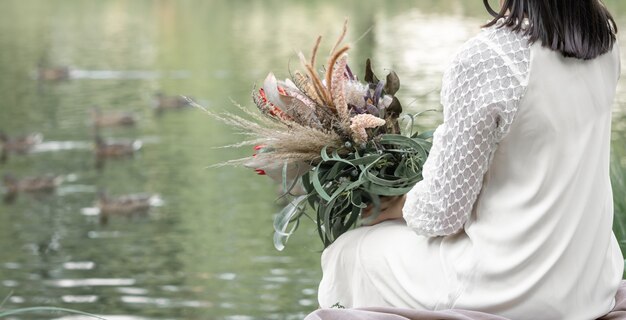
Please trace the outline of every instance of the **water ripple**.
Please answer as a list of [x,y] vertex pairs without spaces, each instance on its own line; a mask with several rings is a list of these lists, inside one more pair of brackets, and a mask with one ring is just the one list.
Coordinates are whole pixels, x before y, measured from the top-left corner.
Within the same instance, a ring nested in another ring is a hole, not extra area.
[[[109,320],[154,320],[157,318],[149,318],[130,315],[96,315],[99,317]],[[54,320],[93,320],[94,318],[90,316],[80,315],[67,315],[69,316],[65,316],[57,318],[51,319]]]
[[122,302],[130,304],[147,304],[154,305],[162,307],[183,307],[198,308],[209,307],[212,305],[208,302],[184,300],[186,301],[175,301],[171,299],[165,298],[157,298],[141,296],[122,296],[120,299]]
[[7,262],[3,264],[6,269],[17,269],[21,268],[21,264],[13,262]]
[[177,71],[165,72],[142,70],[84,70],[74,69],[70,71],[69,77],[72,79],[83,79],[106,80],[115,79],[144,80],[157,79],[161,78],[180,79],[189,78],[191,74],[190,72],[182,70]]
[[314,295],[318,292],[314,289],[310,288],[306,288],[302,290],[302,294],[307,295]]
[[126,286],[133,285],[137,282],[135,279],[121,278],[88,278],[86,279],[61,279],[48,281],[45,283],[50,286],[64,288],[78,287],[93,286]]
[[255,319],[254,317],[246,315],[230,315],[232,316],[228,316],[224,317],[224,319],[229,320],[251,320]]
[[94,268],[95,267],[95,263],[90,261],[83,261],[79,262],[67,262],[63,264],[63,267],[68,270],[90,270]]
[[230,281],[228,280],[234,280],[236,278],[236,274],[234,273],[221,273],[223,274],[218,274],[217,277],[218,279]]
[[93,142],[81,141],[46,141],[35,146],[32,151],[33,153],[46,152],[50,152],[70,150],[89,150],[93,149]]
[[262,278],[264,281],[280,283],[285,283],[289,282],[289,278],[288,277],[278,276],[275,276],[271,277],[264,277]]
[[300,299],[298,302],[299,305],[304,306],[312,306],[317,302],[312,299]]
[[293,257],[287,256],[255,256],[257,257],[252,257],[252,261],[254,262],[265,263],[289,263],[293,262]]
[[19,284],[20,283],[14,280],[5,280],[1,283],[6,287],[17,287]]
[[133,287],[120,287],[115,289],[122,294],[135,295],[144,295],[148,293],[148,290],[143,288]]
[[62,196],[70,194],[89,193],[93,193],[97,192],[97,187],[90,185],[80,185],[74,184],[76,185],[64,185],[58,188],[56,193],[60,196]]
[[118,238],[121,236],[121,232],[117,231],[89,231],[87,235],[88,235],[88,237],[92,239],[109,238]]
[[61,298],[63,302],[68,303],[92,303],[96,302],[99,298],[95,295],[63,295]]

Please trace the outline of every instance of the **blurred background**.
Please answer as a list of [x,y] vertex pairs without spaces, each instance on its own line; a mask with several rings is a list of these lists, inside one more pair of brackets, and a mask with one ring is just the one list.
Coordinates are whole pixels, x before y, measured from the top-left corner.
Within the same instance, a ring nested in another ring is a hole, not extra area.
[[[275,202],[277,189],[268,179],[242,168],[206,168],[211,165],[253,153],[249,149],[216,148],[241,140],[232,130],[178,99],[178,95],[190,96],[209,109],[235,111],[232,100],[254,109],[249,92],[272,70],[280,79],[299,67],[295,52],[302,50],[308,55],[317,35],[326,37],[320,52],[327,53],[340,31],[345,16],[350,18],[348,41],[356,41],[351,52],[351,66],[361,78],[365,59],[371,57],[379,73],[393,68],[402,80],[400,95],[406,111],[416,112],[439,107],[439,90],[443,70],[463,41],[477,33],[488,17],[480,0],[309,1],[197,0],[169,1],[129,0],[2,0],[0,6],[0,135],[6,150],[0,168],[4,181],[0,211],[0,310],[38,306],[65,307],[102,315],[109,319],[300,319],[317,307],[316,290],[320,277],[319,258],[322,247],[312,222],[304,222],[282,253],[274,250],[272,220],[281,205]],[[614,110],[613,176],[617,217],[614,231],[624,240],[625,194],[626,78],[621,78]],[[622,42],[626,36],[626,1],[605,0],[620,25]],[[64,313],[36,312],[14,317],[18,319],[82,318]],[[418,125],[431,129],[442,120],[440,113],[428,113]],[[43,188],[52,192],[27,192]]]

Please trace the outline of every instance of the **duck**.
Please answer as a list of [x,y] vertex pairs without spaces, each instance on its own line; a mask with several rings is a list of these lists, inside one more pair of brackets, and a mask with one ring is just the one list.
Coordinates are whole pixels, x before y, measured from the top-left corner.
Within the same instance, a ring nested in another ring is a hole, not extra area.
[[66,66],[52,67],[45,67],[41,64],[39,64],[37,70],[37,79],[47,81],[55,81],[68,80],[70,77],[70,68]]
[[45,175],[25,177],[20,179],[9,173],[8,173],[3,176],[3,183],[6,189],[5,202],[10,202],[14,200],[18,193],[23,192],[33,193],[38,192],[53,192],[63,181],[63,177],[56,175],[49,174]]
[[166,110],[179,110],[191,106],[191,104],[188,99],[182,96],[168,96],[161,92],[156,92],[153,97],[153,107],[158,115],[159,114]]
[[95,140],[95,154],[97,158],[114,158],[132,156],[136,151],[140,149],[142,145],[140,141],[136,140],[128,141],[116,141],[118,142],[107,141],[101,137],[102,136],[97,135]]
[[127,194],[115,197],[110,197],[106,191],[100,190],[97,196],[96,206],[100,212],[100,222],[105,225],[108,221],[109,216],[114,215],[126,215],[146,213],[151,207],[156,196],[152,194],[146,193]]
[[103,169],[105,160],[113,158],[123,158],[132,157],[136,151],[140,149],[142,145],[141,141],[137,140],[127,141],[119,141],[113,142],[104,140],[100,135],[96,134],[95,143],[95,147],[94,151],[96,160],[95,167],[100,170]]
[[3,163],[7,161],[9,153],[25,154],[32,150],[32,148],[39,144],[43,141],[43,135],[40,133],[32,133],[21,136],[15,137],[10,137],[4,132],[0,131],[0,143],[1,147],[0,158],[0,162]]
[[108,112],[104,112],[98,107],[94,107],[91,111],[91,122],[94,127],[102,127],[125,126],[134,126],[137,121],[137,117],[133,113],[129,112],[118,111]]

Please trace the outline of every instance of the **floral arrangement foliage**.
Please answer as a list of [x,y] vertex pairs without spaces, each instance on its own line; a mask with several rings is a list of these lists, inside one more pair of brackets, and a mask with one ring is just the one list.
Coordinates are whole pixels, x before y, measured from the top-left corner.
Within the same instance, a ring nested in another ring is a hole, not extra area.
[[[215,114],[205,109],[211,115],[236,128],[250,138],[234,146],[253,145],[256,152],[253,156],[225,162],[226,165],[242,165],[255,169],[258,174],[267,175],[280,182],[289,204],[276,216],[274,223],[274,245],[281,251],[288,238],[297,228],[302,217],[308,217],[316,223],[318,233],[324,245],[328,246],[342,234],[364,220],[360,218],[363,209],[371,204],[373,213],[366,219],[376,219],[381,197],[404,195],[421,179],[422,168],[430,149],[432,132],[417,133],[413,131],[413,122],[416,115],[404,115],[402,119],[408,119],[405,131],[401,128],[402,105],[395,95],[401,86],[398,77],[392,70],[383,81],[374,74],[370,60],[366,60],[364,81],[359,81],[348,65],[349,46],[342,44],[347,31],[346,23],[327,60],[324,73],[317,72],[316,59],[322,37],[317,38],[309,60],[300,52],[299,57],[303,71],[297,71],[284,81],[278,80],[271,72],[265,79],[262,87],[253,91],[252,98],[260,113],[239,106],[246,117],[230,113]],[[311,215],[307,207],[313,208],[315,215]]]

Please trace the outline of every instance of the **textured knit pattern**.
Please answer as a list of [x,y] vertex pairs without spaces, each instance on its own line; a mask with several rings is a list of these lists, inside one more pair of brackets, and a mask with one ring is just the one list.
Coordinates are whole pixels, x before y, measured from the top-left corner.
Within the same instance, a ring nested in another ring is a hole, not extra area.
[[464,45],[444,75],[441,96],[445,121],[435,130],[432,150],[423,170],[424,179],[409,192],[404,210],[404,216],[408,225],[419,234],[429,236],[443,236],[453,234],[461,230],[470,216],[474,204],[481,189],[483,177],[500,140],[506,135],[515,117],[519,103],[527,88],[530,60],[530,49],[527,39],[519,33],[514,32],[507,28],[492,27],[487,29]]

